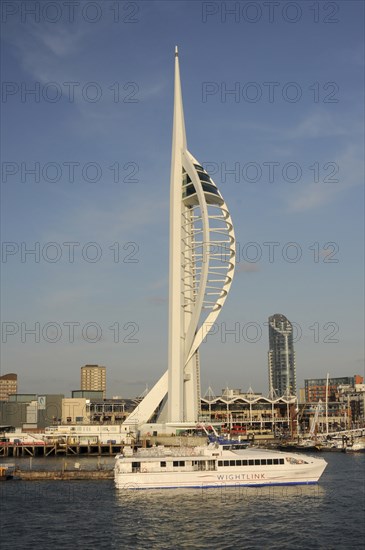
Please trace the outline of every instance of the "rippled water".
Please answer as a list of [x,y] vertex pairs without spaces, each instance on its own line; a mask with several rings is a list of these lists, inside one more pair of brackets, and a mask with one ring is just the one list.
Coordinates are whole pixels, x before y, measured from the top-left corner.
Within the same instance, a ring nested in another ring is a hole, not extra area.
[[228,488],[224,490],[175,490],[118,492],[110,481],[88,482],[31,482],[13,481],[1,483],[0,491],[1,523],[1,549],[54,549],[63,548],[97,549],[101,548],[172,549],[320,549],[363,549],[365,537],[364,518],[364,488],[365,454],[328,453],[322,455],[329,463],[318,485],[265,488]]

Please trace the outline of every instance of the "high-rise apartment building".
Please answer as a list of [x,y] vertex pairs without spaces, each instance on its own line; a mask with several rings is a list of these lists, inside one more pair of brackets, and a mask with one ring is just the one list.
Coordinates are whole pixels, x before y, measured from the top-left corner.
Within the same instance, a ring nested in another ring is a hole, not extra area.
[[102,391],[104,400],[106,397],[106,367],[97,365],[86,365],[81,368],[81,390],[85,390]]
[[282,314],[275,314],[269,317],[269,350],[268,354],[269,374],[269,384],[270,392],[274,392],[279,396],[286,394],[296,395],[296,382],[295,355],[293,343],[293,327],[289,320]]
[[17,393],[17,374],[13,373],[8,373],[0,376],[0,401],[4,401],[8,400],[9,396]]

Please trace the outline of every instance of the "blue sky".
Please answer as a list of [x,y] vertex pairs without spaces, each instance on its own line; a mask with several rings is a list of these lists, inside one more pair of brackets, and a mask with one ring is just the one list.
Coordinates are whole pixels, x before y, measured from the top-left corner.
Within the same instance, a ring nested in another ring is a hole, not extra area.
[[[88,362],[107,366],[108,395],[134,396],[153,384],[166,369],[167,349],[169,190],[172,118],[174,46],[179,45],[185,116],[189,150],[209,168],[230,209],[238,243],[238,265],[231,291],[218,320],[216,331],[201,348],[202,392],[211,384],[217,394],[225,385],[267,393],[268,316],[280,312],[296,323],[297,386],[302,386],[304,378],[363,374],[363,200],[364,162],[363,61],[364,35],[362,2],[280,2],[270,5],[266,2],[110,2],[106,0],[65,6],[64,2],[4,2],[2,17],[2,308],[3,335],[1,373],[18,372],[20,392],[68,393],[80,386],[80,367]],[[236,14],[225,13],[235,7]]]

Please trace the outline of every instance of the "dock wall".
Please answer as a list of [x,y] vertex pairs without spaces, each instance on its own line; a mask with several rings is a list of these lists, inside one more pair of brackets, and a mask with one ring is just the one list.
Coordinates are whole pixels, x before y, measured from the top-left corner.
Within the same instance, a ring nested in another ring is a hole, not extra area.
[[37,481],[44,480],[58,480],[62,481],[79,480],[109,480],[114,479],[114,470],[95,470],[91,471],[83,470],[61,471],[17,470],[16,469],[15,474],[16,479]]

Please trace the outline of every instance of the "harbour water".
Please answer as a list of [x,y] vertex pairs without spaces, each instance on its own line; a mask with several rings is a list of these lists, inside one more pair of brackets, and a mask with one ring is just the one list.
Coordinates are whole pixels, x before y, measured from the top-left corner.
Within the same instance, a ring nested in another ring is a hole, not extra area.
[[[364,513],[365,497],[365,454],[323,453],[328,465],[318,485],[251,488],[243,487],[205,490],[117,491],[112,481],[10,481],[1,483],[0,493],[1,549],[35,548],[44,550],[52,548],[107,549],[235,549],[314,550],[363,549],[365,537]],[[87,467],[87,459],[83,459],[81,467]],[[39,467],[34,458],[32,467]]]

